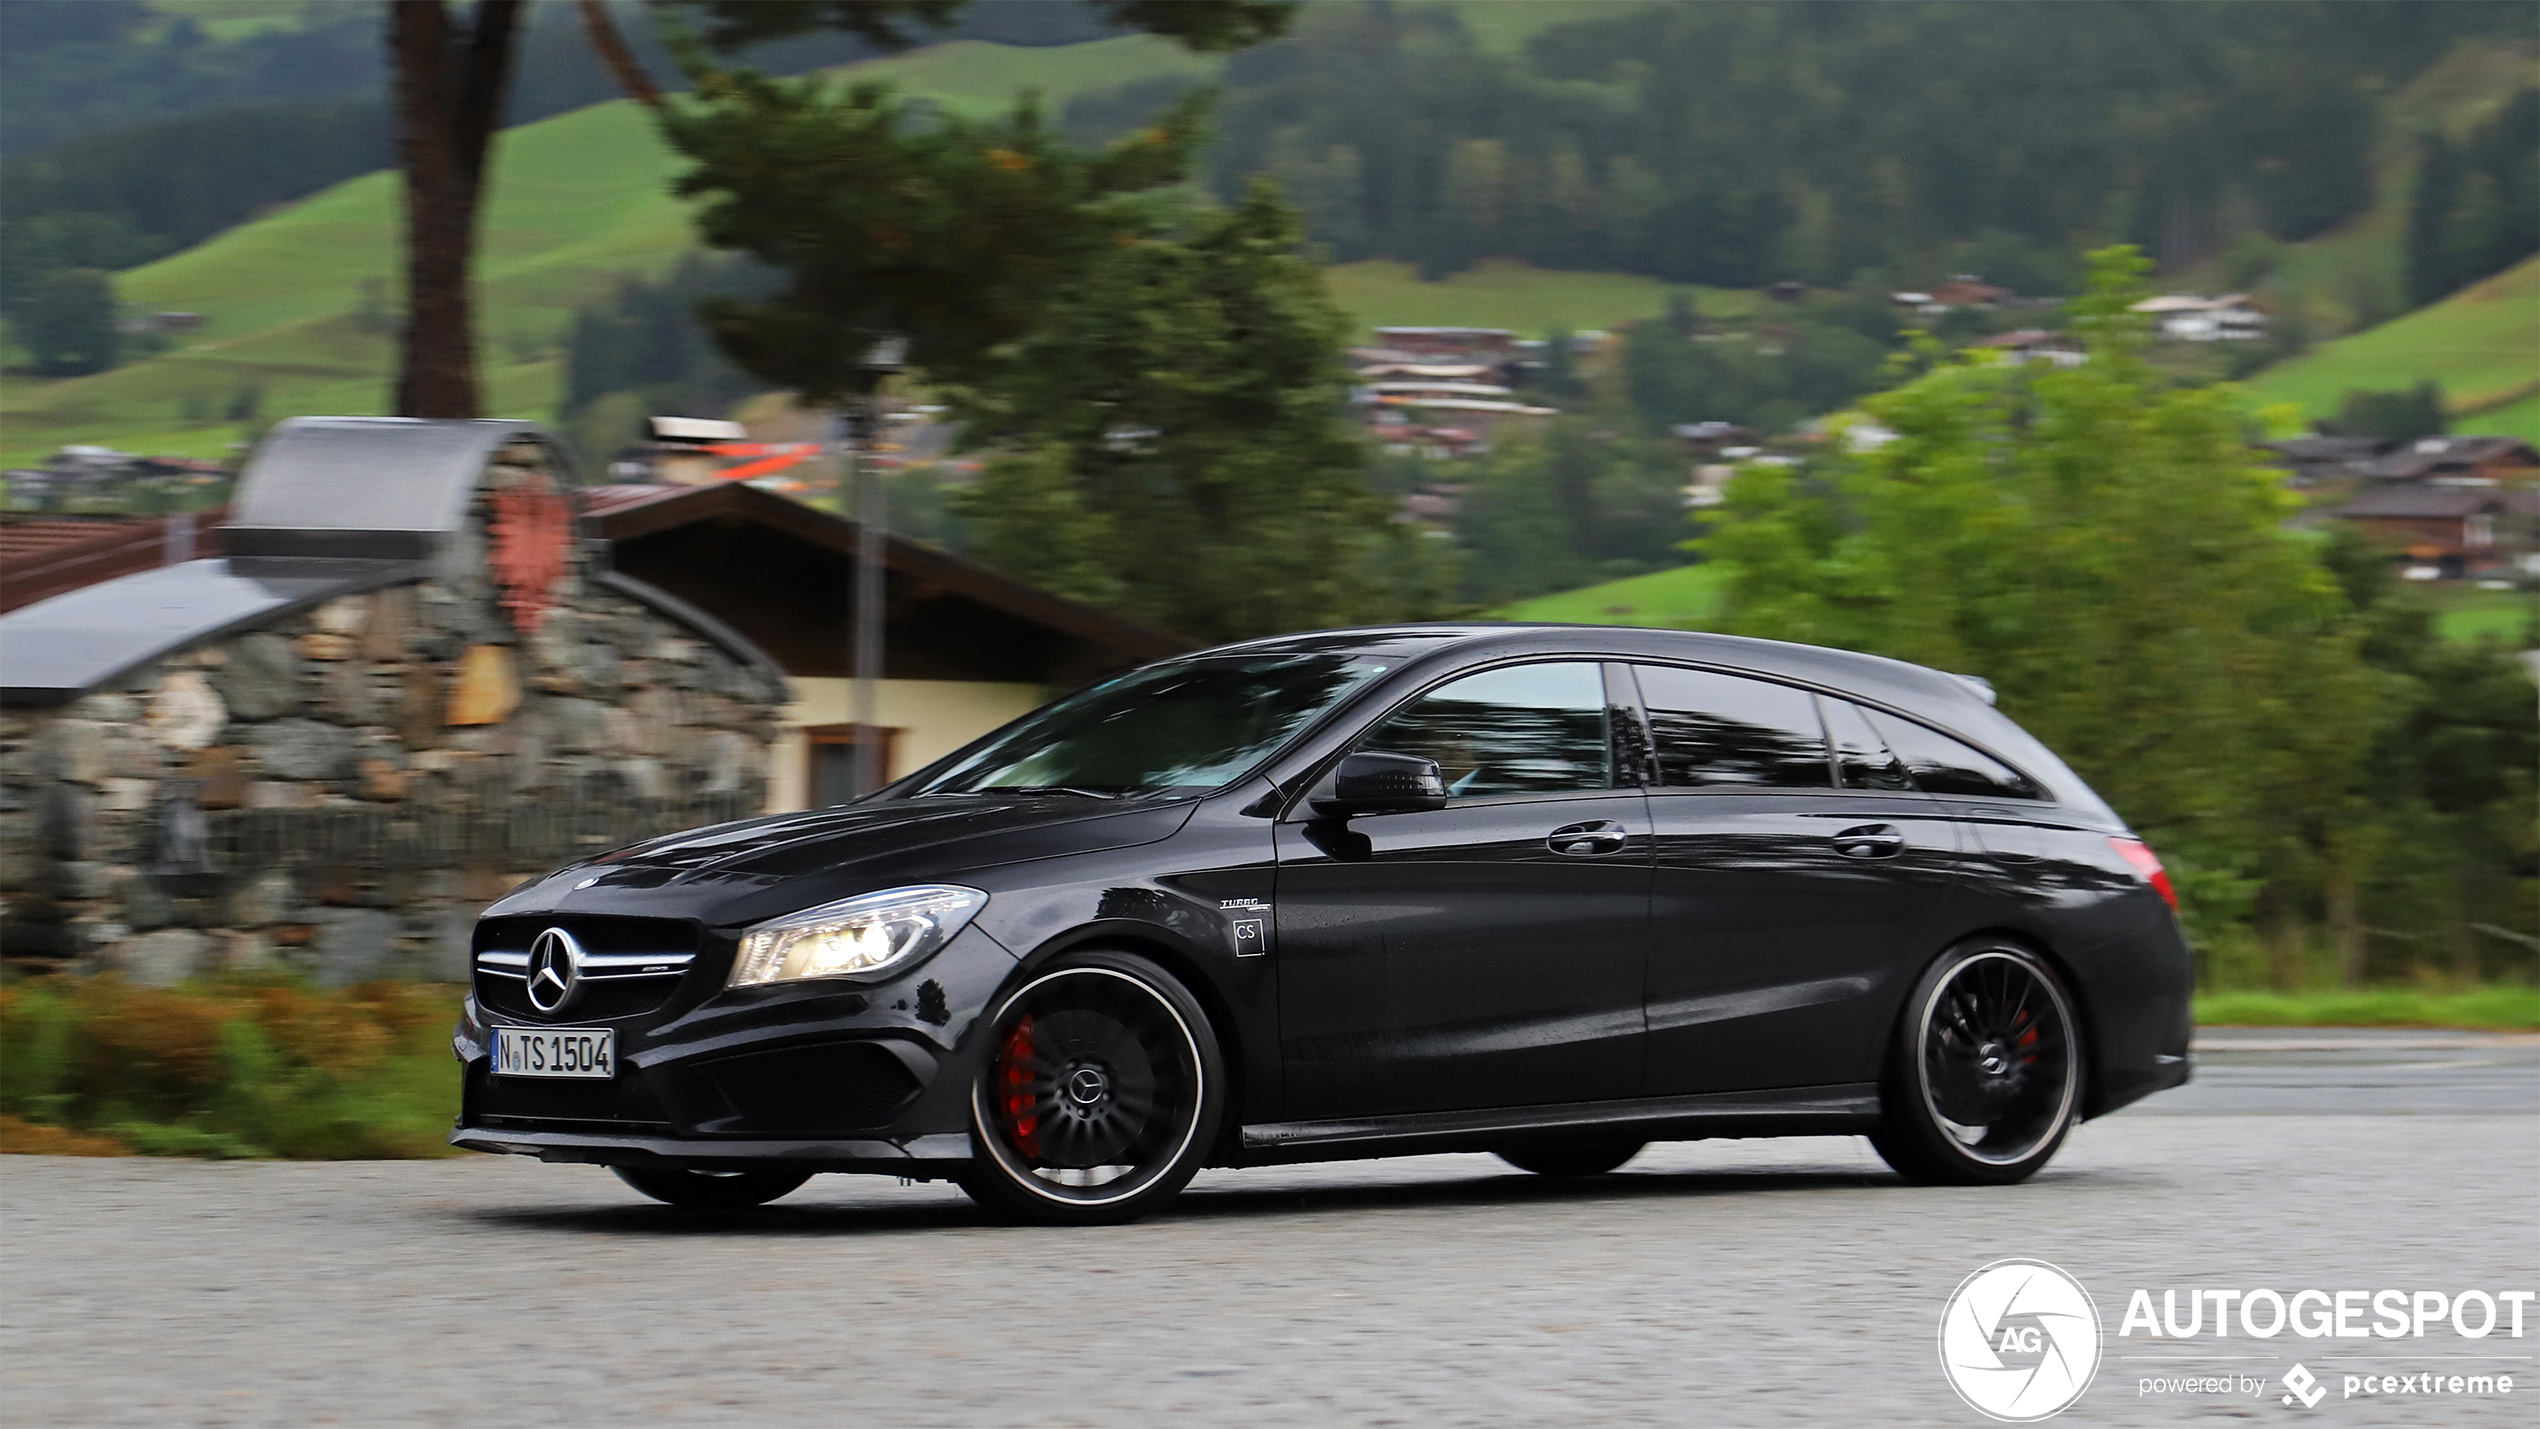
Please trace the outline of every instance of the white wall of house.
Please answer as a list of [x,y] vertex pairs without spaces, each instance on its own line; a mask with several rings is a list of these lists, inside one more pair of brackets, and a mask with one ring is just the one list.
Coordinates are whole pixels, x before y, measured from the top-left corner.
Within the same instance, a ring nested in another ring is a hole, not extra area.
[[[875,724],[898,731],[888,773],[892,779],[921,767],[1050,700],[1055,692],[1034,684],[885,679],[877,691]],[[794,698],[780,713],[783,731],[770,750],[769,812],[802,810],[808,803],[808,750],[803,728],[853,723],[853,682],[846,678],[791,678]]]

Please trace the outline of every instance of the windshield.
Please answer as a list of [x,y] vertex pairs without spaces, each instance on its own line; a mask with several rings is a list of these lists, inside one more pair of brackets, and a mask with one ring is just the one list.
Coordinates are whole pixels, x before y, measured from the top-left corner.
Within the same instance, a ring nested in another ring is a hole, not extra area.
[[1220,787],[1243,774],[1361,682],[1389,667],[1391,661],[1352,655],[1314,654],[1195,659],[1142,669],[1088,689],[1020,720],[938,775],[909,791],[909,797],[1003,790],[1102,797],[1166,793],[1193,794]]

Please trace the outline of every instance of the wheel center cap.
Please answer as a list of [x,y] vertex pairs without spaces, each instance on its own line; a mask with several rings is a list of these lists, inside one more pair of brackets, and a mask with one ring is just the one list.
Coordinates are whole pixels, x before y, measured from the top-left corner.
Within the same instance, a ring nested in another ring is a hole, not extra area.
[[1101,1070],[1091,1067],[1080,1067],[1071,1073],[1064,1082],[1066,1093],[1072,1101],[1081,1106],[1092,1106],[1105,1098],[1109,1090],[1108,1078]]
[[2009,1059],[2001,1045],[1997,1043],[1988,1043],[1981,1050],[1980,1066],[1986,1074],[1994,1076],[2004,1075],[2009,1069],[2010,1064]]

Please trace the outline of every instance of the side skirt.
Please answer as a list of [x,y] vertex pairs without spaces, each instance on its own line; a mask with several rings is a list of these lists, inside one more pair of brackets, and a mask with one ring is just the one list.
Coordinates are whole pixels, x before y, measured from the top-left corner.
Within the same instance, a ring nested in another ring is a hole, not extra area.
[[1332,1120],[1257,1124],[1242,1130],[1242,1164],[1250,1165],[1495,1149],[1554,1136],[1585,1133],[1659,1141],[1730,1137],[1857,1134],[1874,1128],[1880,1110],[1877,1084],[1863,1083],[1469,1111],[1422,1113]]

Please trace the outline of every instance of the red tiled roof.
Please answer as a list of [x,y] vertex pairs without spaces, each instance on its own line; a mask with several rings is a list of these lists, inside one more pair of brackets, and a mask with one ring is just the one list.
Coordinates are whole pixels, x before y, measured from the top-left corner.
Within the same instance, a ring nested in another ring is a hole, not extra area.
[[[149,517],[38,517],[0,521],[0,614],[54,596],[167,563],[169,516]],[[194,523],[193,556],[221,555],[219,531],[229,514],[225,507],[191,514]]]

